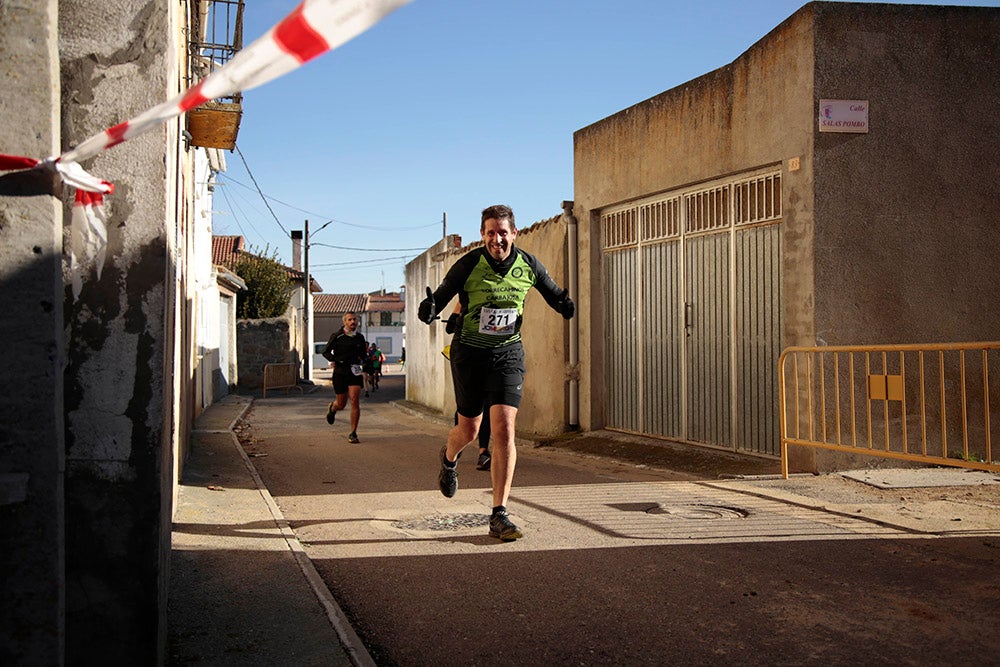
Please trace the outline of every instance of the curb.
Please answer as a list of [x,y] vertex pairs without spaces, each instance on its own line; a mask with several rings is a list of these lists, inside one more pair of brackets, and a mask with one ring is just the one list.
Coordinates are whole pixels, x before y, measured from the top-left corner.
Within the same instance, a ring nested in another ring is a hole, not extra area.
[[339,605],[328,589],[265,485],[258,472],[242,447],[233,429],[235,425],[249,410],[255,400],[251,398],[231,423],[229,429],[233,443],[240,455],[268,509],[289,549],[293,554],[303,574],[323,608],[343,647],[353,665],[357,667],[376,667],[376,664]]

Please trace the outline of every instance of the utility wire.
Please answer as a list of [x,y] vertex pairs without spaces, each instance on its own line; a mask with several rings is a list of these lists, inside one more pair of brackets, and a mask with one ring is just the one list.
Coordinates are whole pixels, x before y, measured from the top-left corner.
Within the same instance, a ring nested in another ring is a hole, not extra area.
[[[223,197],[229,206],[231,212],[233,212],[233,218],[242,235],[246,237],[247,235],[241,223],[240,218],[236,213],[236,208],[230,199],[227,191],[223,188],[222,193]],[[213,221],[213,227],[214,225],[214,219]]]
[[247,172],[254,184],[263,201],[279,226],[288,238],[289,232],[284,227],[271,207],[255,178],[252,173],[246,160],[238,146],[234,144],[234,148],[240,157]]
[[[304,209],[288,203],[276,198],[262,193],[261,196],[267,200],[270,200],[302,213],[350,227],[378,231],[394,232],[397,231],[409,231],[429,228],[434,227],[440,227],[442,222],[438,221],[428,224],[409,227],[392,227],[365,225],[338,220],[326,215]],[[222,175],[226,180],[242,187],[250,189],[250,187],[227,174],[223,173]]]
[[426,247],[410,248],[360,248],[339,246],[316,242],[312,242],[309,246],[319,246],[342,250],[360,251],[369,252],[396,252],[419,251],[423,251],[427,249]]
[[319,267],[342,266],[364,264],[368,264],[380,262],[387,262],[408,259],[408,254],[403,256],[402,256],[365,260],[361,260],[342,262],[311,264],[311,267],[319,268]]
[[380,266],[387,267],[396,266],[396,261],[391,262],[374,263],[364,266],[364,267],[352,266],[328,267],[318,268],[314,271],[311,267],[310,272],[315,274],[350,271],[362,271]]

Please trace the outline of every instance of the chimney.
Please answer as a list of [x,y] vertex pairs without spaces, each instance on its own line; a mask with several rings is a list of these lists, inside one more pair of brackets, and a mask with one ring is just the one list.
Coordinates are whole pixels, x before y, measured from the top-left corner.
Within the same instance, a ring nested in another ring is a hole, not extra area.
[[302,248],[303,232],[300,230],[294,230],[291,232],[293,264],[292,268],[297,271],[302,271]]

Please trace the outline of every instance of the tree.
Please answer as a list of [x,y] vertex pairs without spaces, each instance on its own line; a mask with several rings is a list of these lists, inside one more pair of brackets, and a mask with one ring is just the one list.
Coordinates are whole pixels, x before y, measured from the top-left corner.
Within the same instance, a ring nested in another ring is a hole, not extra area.
[[283,316],[288,309],[291,298],[291,286],[287,269],[277,259],[277,251],[271,251],[267,245],[264,250],[239,253],[231,268],[247,284],[247,290],[237,293],[237,317],[243,319],[256,319]]

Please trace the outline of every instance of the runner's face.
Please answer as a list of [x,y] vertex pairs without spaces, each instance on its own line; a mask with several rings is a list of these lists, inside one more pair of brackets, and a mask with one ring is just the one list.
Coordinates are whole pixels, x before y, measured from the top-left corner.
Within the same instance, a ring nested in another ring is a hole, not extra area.
[[345,329],[352,332],[356,330],[358,324],[357,317],[353,315],[348,315],[344,320],[344,325]]
[[517,233],[516,229],[512,229],[508,218],[498,220],[494,218],[489,218],[484,223],[482,238],[490,255],[496,260],[500,261],[504,260],[510,255]]

